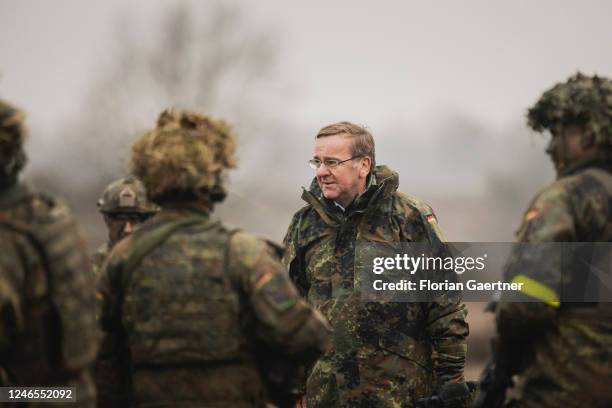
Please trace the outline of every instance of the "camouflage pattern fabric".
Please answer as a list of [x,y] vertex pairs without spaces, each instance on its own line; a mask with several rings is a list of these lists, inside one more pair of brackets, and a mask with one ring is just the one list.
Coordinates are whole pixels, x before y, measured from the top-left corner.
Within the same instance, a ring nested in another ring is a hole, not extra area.
[[[244,232],[230,233],[221,223],[211,220],[204,208],[184,204],[165,208],[140,228],[115,246],[103,268],[100,289],[104,296],[102,323],[107,338],[118,338],[116,353],[124,352],[129,358],[128,364],[131,400],[135,406],[244,407],[264,407],[268,396],[257,354],[266,349],[291,366],[311,364],[327,346],[329,328],[321,315],[310,308],[300,297],[283,270],[280,262],[265,243]],[[175,223],[197,218],[174,230],[165,229]],[[138,262],[133,261],[138,253],[143,253]]]
[[24,124],[24,114],[17,108],[0,99],[0,189],[5,189],[16,184],[18,174],[25,164],[27,160],[23,149],[23,145],[27,137],[27,131]]
[[143,182],[150,198],[156,202],[161,201],[168,195],[185,197],[188,193],[195,194],[200,200],[205,199],[215,202],[222,201],[226,195],[224,183],[223,171],[236,166],[236,138],[232,127],[224,121],[188,111],[174,111],[170,110],[160,113],[157,123],[157,127],[141,136],[132,146],[131,172]]
[[128,213],[153,214],[159,211],[159,207],[153,203],[148,199],[146,190],[142,182],[132,176],[128,176],[117,180],[109,184],[104,190],[97,203],[98,208],[100,212],[111,215],[115,213],[119,213],[123,214]]
[[112,248],[108,241],[106,242],[97,248],[97,249],[93,255],[91,255],[90,259],[92,266],[93,273],[96,278],[96,282],[100,278],[101,268],[105,260],[109,255]]
[[0,99],[0,151],[6,155],[9,155],[22,147],[27,136],[27,133],[24,128],[24,114],[20,110]]
[[[523,369],[507,401],[508,407],[612,407],[612,310],[609,304],[587,304],[552,302],[548,299],[538,299],[538,293],[526,293],[542,302],[522,303],[500,303],[497,312],[498,332],[503,343],[511,346],[505,348],[504,360],[520,361]],[[526,211],[517,235],[519,242],[591,242],[612,240],[612,156],[600,155],[598,159],[593,158],[577,163],[562,174],[560,178],[539,193]],[[521,255],[533,257],[538,268],[529,268],[529,273],[517,269],[518,257],[512,257],[507,265],[506,279],[514,279],[521,274],[525,274],[551,293],[555,293],[560,278],[558,257],[538,253]],[[568,279],[578,280],[582,277],[575,274]]]
[[98,341],[94,311],[94,284],[84,246],[68,208],[60,202],[45,195],[31,192],[23,185],[16,185],[0,191],[0,363],[10,384],[20,386],[75,386],[78,402],[67,405],[88,407],[95,406],[95,389],[88,370],[95,359]]
[[286,251],[283,260],[302,295],[329,320],[334,330],[332,349],[314,365],[306,384],[307,407],[413,407],[418,399],[432,395],[437,387],[449,383],[462,382],[466,350],[465,338],[468,334],[468,326],[465,321],[466,309],[459,299],[449,297],[437,303],[390,303],[361,301],[359,288],[355,287],[354,262],[356,240],[384,242],[429,242],[435,252],[444,250],[436,220],[428,205],[397,191],[400,177],[383,165],[375,168],[375,177],[370,177],[367,190],[352,203],[344,212],[328,200],[324,199],[315,179],[309,191],[304,190],[302,197],[308,204],[294,215],[285,238]]
[[556,85],[544,93],[538,101],[528,112],[527,117],[529,126],[536,131],[552,130],[556,127],[571,123],[582,126],[593,132],[597,144],[611,146],[612,142],[612,80],[602,77],[595,76],[591,77],[578,73],[564,82]]
[[[99,354],[93,367],[94,379],[97,392],[97,408],[113,408],[122,404],[117,404],[117,398],[113,394],[116,390],[121,388],[121,383],[120,378],[116,374],[116,367],[120,365],[115,362],[112,353],[117,347],[112,343],[113,339],[105,337],[100,347]],[[101,269],[112,248],[110,244],[107,242],[100,246],[90,258],[93,275],[97,285],[101,278]],[[102,308],[102,294],[96,293],[97,308],[96,309],[96,319],[100,320]]]

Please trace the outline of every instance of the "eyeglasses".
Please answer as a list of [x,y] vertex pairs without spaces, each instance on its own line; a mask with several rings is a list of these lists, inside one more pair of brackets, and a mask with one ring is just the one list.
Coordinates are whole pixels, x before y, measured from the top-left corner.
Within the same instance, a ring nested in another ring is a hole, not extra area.
[[315,170],[319,168],[323,164],[326,168],[331,169],[335,168],[341,164],[354,159],[364,157],[360,155],[361,156],[354,156],[345,160],[341,161],[337,159],[326,159],[322,160],[315,158],[308,161],[310,167]]

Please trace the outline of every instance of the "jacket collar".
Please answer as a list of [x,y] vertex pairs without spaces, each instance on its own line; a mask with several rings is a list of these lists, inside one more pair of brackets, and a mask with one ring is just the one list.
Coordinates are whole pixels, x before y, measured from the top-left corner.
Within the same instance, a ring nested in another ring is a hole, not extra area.
[[384,166],[377,166],[374,170],[368,177],[366,190],[356,198],[343,212],[333,201],[326,199],[323,195],[315,177],[312,181],[309,190],[303,188],[302,199],[312,206],[314,210],[318,213],[325,223],[329,225],[340,224],[345,217],[352,213],[360,213],[364,212],[373,204],[384,198],[392,195],[397,189],[399,185],[399,174]]
[[574,174],[589,167],[597,167],[612,172],[612,152],[606,151],[598,151],[593,155],[585,158],[569,166],[558,175],[558,178],[569,176]]
[[162,206],[162,210],[151,219],[158,221],[162,221],[185,217],[201,217],[204,219],[210,219],[211,211],[210,207],[193,202],[182,202],[184,203],[173,202]]

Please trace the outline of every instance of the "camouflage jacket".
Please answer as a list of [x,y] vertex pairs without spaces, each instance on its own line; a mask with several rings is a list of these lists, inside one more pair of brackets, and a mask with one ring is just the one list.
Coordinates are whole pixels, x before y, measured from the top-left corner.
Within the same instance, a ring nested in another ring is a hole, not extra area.
[[69,209],[60,202],[45,195],[31,192],[25,186],[18,185],[0,192],[0,362],[4,373],[3,385],[32,386],[75,386],[78,402],[75,406],[95,406],[95,390],[88,371],[94,361],[98,342],[94,312],[94,284],[83,243]]
[[[497,323],[501,344],[512,345],[504,349],[504,358],[515,363],[515,370],[523,371],[519,382],[513,391],[513,398],[547,407],[611,406],[612,394],[608,385],[612,382],[612,328],[610,303],[599,304],[563,302],[560,291],[567,297],[569,288],[579,287],[587,272],[581,268],[567,270],[566,253],[537,246],[528,248],[512,255],[506,268],[506,279],[525,282],[522,291],[532,302],[520,303],[502,302],[497,309]],[[542,190],[531,203],[517,232],[517,240],[528,243],[612,241],[612,160],[587,160],[569,169],[553,183]]]
[[[102,324],[107,336],[115,336],[129,361],[128,368],[132,402],[136,405],[156,404],[176,407],[181,405],[215,407],[263,407],[268,396],[270,381],[279,380],[288,388],[291,379],[287,373],[294,367],[312,363],[327,346],[329,329],[323,317],[302,300],[284,272],[278,259],[264,242],[244,232],[227,230],[221,223],[211,220],[205,212],[188,207],[173,207],[164,209],[135,232],[116,244],[103,267],[100,288],[104,301]],[[291,368],[279,376],[276,365]]]
[[104,244],[100,245],[92,255],[91,254],[90,260],[92,265],[92,269],[95,277],[98,279],[100,278],[100,270],[105,260],[110,253],[112,248],[109,242],[105,242]]
[[366,191],[353,202],[344,212],[328,200],[324,199],[314,179],[310,191],[304,190],[302,197],[308,204],[294,215],[285,238],[286,251],[283,260],[299,290],[313,306],[322,312],[334,328],[333,349],[316,363],[307,381],[306,394],[309,407],[326,406],[412,407],[417,399],[428,396],[439,386],[446,383],[463,381],[463,373],[466,351],[465,341],[468,331],[465,306],[457,299],[436,303],[390,303],[364,302],[360,300],[360,289],[355,285],[354,266],[356,240],[387,242],[429,242],[433,246],[442,248],[440,233],[431,208],[422,202],[397,191],[399,180],[398,174],[385,167],[377,167]]

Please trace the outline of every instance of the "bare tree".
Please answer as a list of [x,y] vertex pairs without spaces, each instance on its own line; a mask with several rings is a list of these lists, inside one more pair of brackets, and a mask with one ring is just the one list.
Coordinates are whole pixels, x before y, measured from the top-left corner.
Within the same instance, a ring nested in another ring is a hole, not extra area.
[[189,3],[178,1],[165,10],[159,21],[146,23],[146,30],[134,30],[141,22],[134,15],[126,13],[117,23],[114,49],[109,53],[102,53],[90,89],[86,90],[82,109],[59,131],[53,146],[63,146],[45,155],[48,162],[38,162],[33,166],[32,175],[36,183],[66,195],[75,209],[86,217],[95,215],[95,200],[106,184],[123,173],[130,143],[140,131],[153,126],[157,113],[168,107],[197,109],[215,115],[225,117],[240,130],[248,129],[249,138],[241,138],[241,146],[252,144],[257,137],[252,135],[270,133],[253,131],[274,122],[263,108],[266,95],[262,89],[278,90],[273,85],[275,78],[278,46],[271,30],[252,27],[241,9],[220,3],[196,9]]
[[[272,34],[266,31],[247,31],[241,10],[218,3],[210,7],[203,20],[183,1],[168,8],[156,26],[154,41],[149,44],[129,30],[134,24],[133,17],[124,17],[117,26],[116,47],[110,58],[101,58],[102,76],[94,81],[85,98],[82,111],[76,113],[74,119],[61,130],[62,145],[72,147],[56,153],[54,161],[62,163],[66,170],[56,173],[57,178],[69,177],[71,184],[87,194],[88,186],[99,186],[122,172],[120,159],[126,155],[126,147],[136,132],[153,125],[157,112],[168,107],[192,108],[227,117],[239,127],[256,127],[258,118],[265,117],[254,102],[260,95],[258,86],[272,80],[277,53]],[[108,67],[103,66],[103,60],[108,61]],[[78,168],[78,175],[71,171]]]

